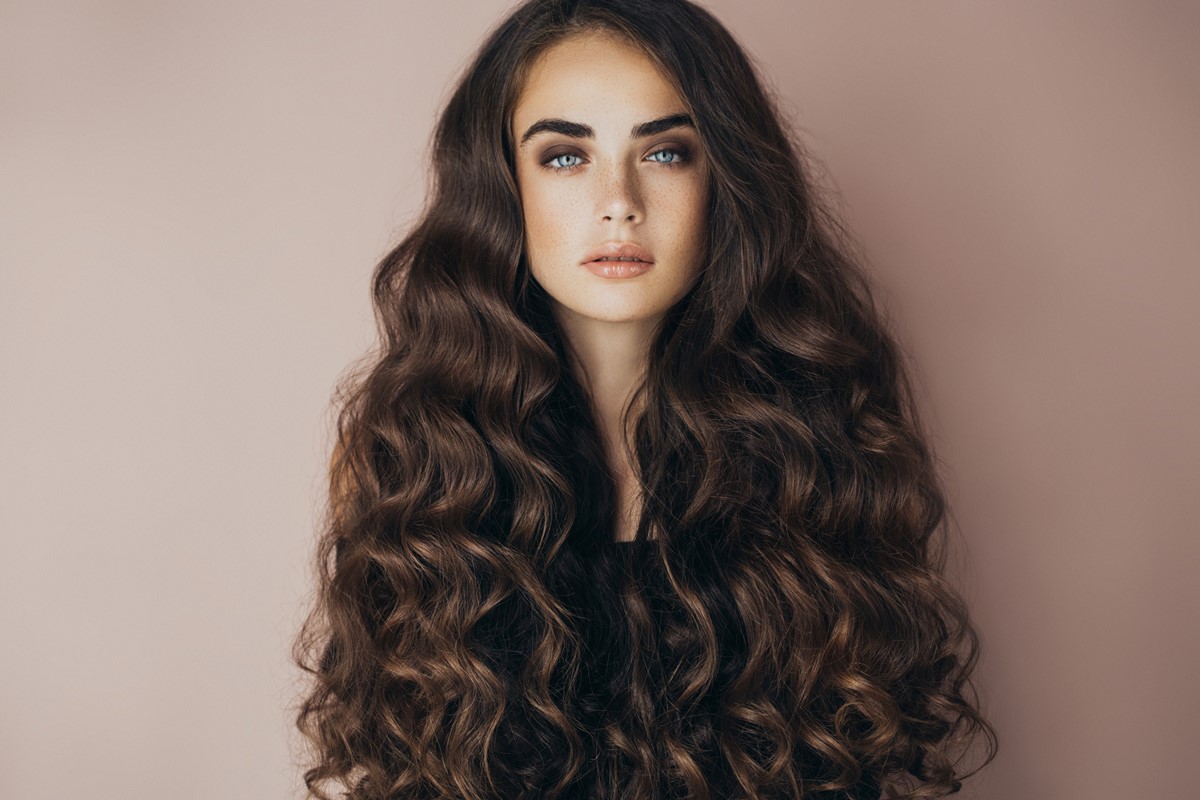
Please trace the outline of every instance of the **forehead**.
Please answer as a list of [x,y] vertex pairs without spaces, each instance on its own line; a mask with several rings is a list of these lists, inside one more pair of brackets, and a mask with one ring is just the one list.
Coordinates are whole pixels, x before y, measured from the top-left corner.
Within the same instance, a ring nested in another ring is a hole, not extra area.
[[536,58],[530,69],[514,108],[513,119],[516,128],[542,117],[559,117],[600,127],[605,124],[602,116],[629,129],[629,119],[641,120],[685,110],[678,92],[657,66],[644,52],[625,40],[611,34],[590,32],[573,35],[552,45]]

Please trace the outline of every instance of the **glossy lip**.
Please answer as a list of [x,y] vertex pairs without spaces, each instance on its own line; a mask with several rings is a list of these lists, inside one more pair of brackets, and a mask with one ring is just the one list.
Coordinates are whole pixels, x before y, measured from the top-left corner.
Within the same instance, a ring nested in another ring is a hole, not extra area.
[[627,261],[594,261],[588,262],[583,265],[585,269],[602,278],[611,279],[624,279],[633,278],[646,273],[653,269],[654,264],[650,262],[635,262]]
[[602,258],[636,258],[648,264],[653,264],[653,258],[648,252],[636,244],[631,242],[610,241],[589,252],[580,263],[584,265]]

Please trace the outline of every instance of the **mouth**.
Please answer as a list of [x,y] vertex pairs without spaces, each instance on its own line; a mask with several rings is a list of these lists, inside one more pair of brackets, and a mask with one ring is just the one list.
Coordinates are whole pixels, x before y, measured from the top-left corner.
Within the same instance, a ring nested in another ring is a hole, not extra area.
[[643,264],[652,265],[654,261],[650,253],[640,246],[632,242],[610,241],[596,248],[587,254],[581,264],[595,264],[614,263],[627,265],[632,264]]
[[653,262],[639,259],[619,258],[602,258],[586,262],[582,265],[595,275],[604,278],[632,278],[646,273],[655,266]]
[[605,263],[624,264],[652,264],[655,262],[636,258],[614,258],[607,257],[603,258],[595,259],[584,263],[593,264]]

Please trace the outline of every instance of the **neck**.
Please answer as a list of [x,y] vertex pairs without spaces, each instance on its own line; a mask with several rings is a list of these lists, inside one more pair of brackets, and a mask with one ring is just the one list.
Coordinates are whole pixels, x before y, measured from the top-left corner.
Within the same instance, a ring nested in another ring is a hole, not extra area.
[[659,322],[659,318],[612,321],[583,317],[559,305],[556,316],[566,339],[572,367],[589,395],[614,473],[618,479],[631,473],[631,468],[624,449],[632,434],[631,429],[622,430],[621,421],[634,389],[645,373],[649,344]]

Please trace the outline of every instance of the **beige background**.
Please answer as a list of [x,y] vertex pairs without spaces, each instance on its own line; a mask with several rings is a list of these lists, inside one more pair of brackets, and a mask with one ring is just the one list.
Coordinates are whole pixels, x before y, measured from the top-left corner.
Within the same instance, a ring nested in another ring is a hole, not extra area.
[[[425,138],[452,79],[506,2],[283,3],[15,2],[0,2],[0,350],[1,532],[0,798],[18,800],[86,797],[130,800],[297,797],[298,771],[289,748],[295,679],[286,654],[300,614],[327,442],[329,393],[340,371],[373,339],[367,276],[421,204]],[[962,529],[961,576],[985,639],[981,686],[1003,743],[1000,757],[963,796],[1008,800],[1189,796],[1200,701],[1200,599],[1191,582],[1198,562],[1198,244],[1200,5],[1174,2],[721,2],[709,3],[755,55],[837,187],[907,346],[921,364],[923,395]]]

